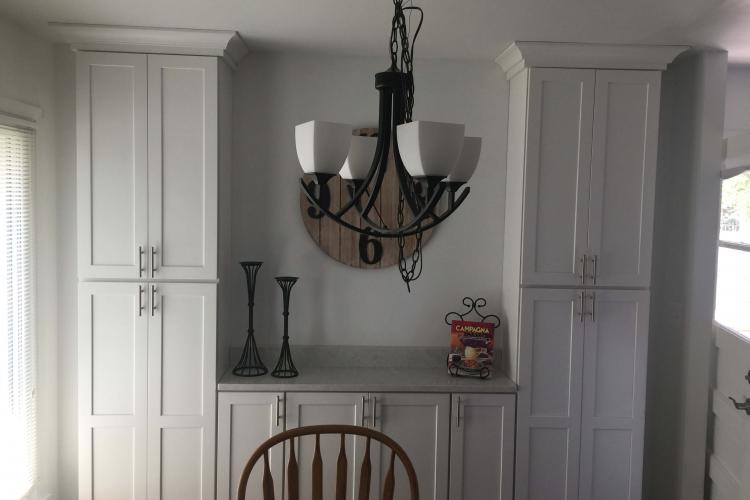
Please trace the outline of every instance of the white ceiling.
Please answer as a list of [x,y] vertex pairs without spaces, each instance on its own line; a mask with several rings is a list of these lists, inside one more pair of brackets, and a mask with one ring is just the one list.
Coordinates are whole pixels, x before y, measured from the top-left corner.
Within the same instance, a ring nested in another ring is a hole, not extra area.
[[[426,18],[416,51],[418,57],[476,59],[493,60],[512,40],[570,41],[612,43],[665,43],[717,47],[729,50],[731,61],[750,63],[750,0],[416,0],[426,11]],[[231,29],[239,31],[253,50],[300,50],[339,54],[386,55],[392,4],[389,0],[0,0],[0,14],[27,26],[41,35],[55,39],[46,24],[51,21],[142,26],[217,29]]]

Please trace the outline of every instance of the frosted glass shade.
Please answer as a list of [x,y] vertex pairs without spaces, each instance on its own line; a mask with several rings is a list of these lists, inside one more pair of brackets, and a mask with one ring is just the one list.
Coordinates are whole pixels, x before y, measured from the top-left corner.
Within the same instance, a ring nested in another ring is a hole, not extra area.
[[463,146],[465,125],[460,124],[424,121],[416,121],[397,126],[397,135],[400,155],[407,170],[412,177],[420,178],[427,177],[437,177],[444,178],[450,174],[457,162]]
[[481,151],[482,137],[464,137],[463,147],[458,160],[454,168],[448,176],[446,181],[451,182],[465,183],[471,178],[478,164]]
[[314,120],[295,126],[295,132],[296,150],[303,172],[310,174],[337,174],[345,161],[350,145],[352,127],[347,124],[319,121]]
[[373,161],[377,144],[377,137],[357,136],[353,136],[350,143],[349,152],[344,164],[339,173],[342,179],[349,180],[362,180],[366,178]]

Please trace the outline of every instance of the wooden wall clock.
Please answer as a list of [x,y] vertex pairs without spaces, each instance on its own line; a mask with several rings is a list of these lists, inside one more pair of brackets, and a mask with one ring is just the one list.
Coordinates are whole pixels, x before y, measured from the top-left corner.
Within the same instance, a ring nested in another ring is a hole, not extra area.
[[[300,190],[300,209],[305,228],[314,241],[328,256],[344,264],[357,268],[386,268],[397,264],[399,257],[397,238],[379,238],[361,234],[341,226],[324,215],[311,205],[304,193]],[[399,187],[393,157],[391,155],[379,198],[376,202],[371,217],[375,220],[382,221],[390,227],[396,227]],[[346,184],[338,175],[329,181],[322,201],[328,201],[328,209],[335,212],[350,198]],[[346,221],[359,227],[365,227],[354,208],[347,214]],[[414,250],[415,238],[411,236],[406,239],[405,254],[408,258]],[[354,135],[376,136],[377,129],[355,129]],[[430,238],[432,230],[424,233],[422,241],[423,248]],[[312,183],[312,176],[304,175],[305,183]],[[409,213],[407,208],[407,222]]]

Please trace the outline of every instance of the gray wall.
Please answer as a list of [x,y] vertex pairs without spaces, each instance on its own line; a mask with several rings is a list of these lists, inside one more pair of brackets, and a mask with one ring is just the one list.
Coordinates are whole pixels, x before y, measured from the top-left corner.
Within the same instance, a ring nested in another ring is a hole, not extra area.
[[734,136],[740,133],[750,131],[750,66],[730,66],[727,75],[727,79],[725,117],[725,126],[724,137],[730,137]]
[[36,315],[37,397],[37,436],[39,452],[39,471],[38,491],[41,498],[56,491],[57,477],[57,358],[57,297],[56,206],[56,169],[57,165],[55,129],[56,117],[56,100],[54,96],[54,51],[52,45],[14,24],[0,18],[0,97],[13,99],[42,108],[43,115],[37,124],[37,151],[33,189],[34,193],[34,219],[36,274]]
[[645,466],[644,475],[645,498],[652,500],[703,500],[713,338],[712,331],[720,194],[719,170],[721,165],[726,81],[727,53],[722,51],[706,51],[681,57],[663,74],[659,162],[657,171],[656,204],[647,397]]
[[[382,270],[359,270],[342,265],[324,254],[309,237],[300,218],[298,177],[302,174],[295,153],[294,125],[316,118],[373,127],[377,122],[377,93],[374,88],[374,74],[387,66],[386,58],[331,57],[305,54],[283,55],[253,54],[243,60],[234,80],[234,127],[232,213],[232,260],[262,260],[256,303],[256,329],[260,344],[280,343],[281,327],[280,289],[272,277],[282,274],[301,276],[291,295],[291,342],[305,344],[447,346],[448,331],[442,320],[446,312],[457,308],[463,295],[486,296],[491,310],[499,309],[504,211],[505,150],[507,130],[507,83],[498,65],[489,62],[416,61],[416,92],[415,119],[462,122],[467,126],[466,134],[484,136],[482,158],[471,185],[472,193],[458,212],[440,226],[424,249],[424,272],[408,294],[396,267]],[[234,263],[231,342],[238,346],[243,340],[246,323],[246,291],[240,266]]]

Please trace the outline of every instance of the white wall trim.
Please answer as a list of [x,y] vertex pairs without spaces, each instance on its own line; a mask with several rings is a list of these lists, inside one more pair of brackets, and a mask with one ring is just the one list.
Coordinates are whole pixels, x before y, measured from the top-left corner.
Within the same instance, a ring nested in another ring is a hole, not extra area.
[[234,69],[250,49],[237,31],[229,30],[217,30],[141,27],[50,22],[49,26],[56,32],[61,40],[71,45],[74,50],[93,51],[128,52],[191,55],[207,55],[221,57]]
[[750,169],[750,133],[744,133],[724,140],[724,154],[722,176],[724,178],[729,178],[740,174],[746,170]]
[[568,68],[652,70],[663,70],[678,55],[691,47],[685,46],[661,45],[627,45],[599,44],[517,41],[512,44],[496,58],[496,63],[500,65],[509,79],[525,67],[545,67]]
[[5,117],[12,118],[14,122],[18,121],[29,122],[25,125],[32,125],[38,122],[43,117],[43,111],[40,107],[29,104],[13,99],[2,97],[0,97],[0,115],[4,115]]

